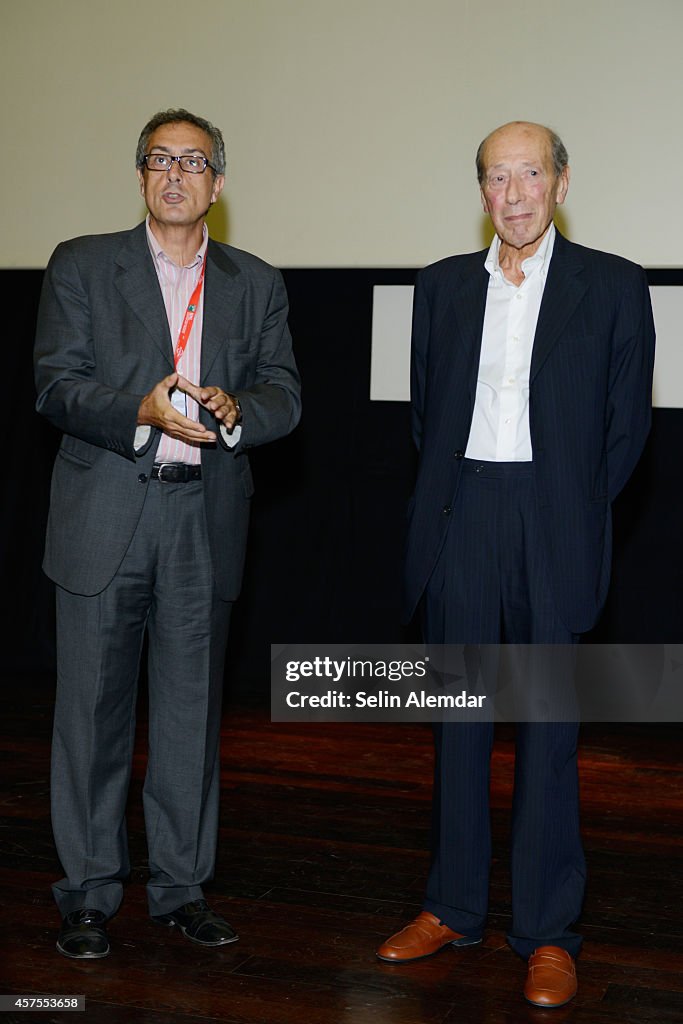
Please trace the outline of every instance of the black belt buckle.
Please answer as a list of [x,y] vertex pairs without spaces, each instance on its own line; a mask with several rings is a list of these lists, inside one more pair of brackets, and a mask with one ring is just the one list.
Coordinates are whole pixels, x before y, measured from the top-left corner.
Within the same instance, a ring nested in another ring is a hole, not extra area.
[[197,479],[201,479],[201,468],[197,466],[180,463],[166,463],[153,466],[153,477],[156,477],[160,482],[171,483],[183,483]]
[[160,464],[156,468],[159,482],[175,483],[179,482],[180,477],[179,470],[183,468],[183,467],[173,463],[167,464]]

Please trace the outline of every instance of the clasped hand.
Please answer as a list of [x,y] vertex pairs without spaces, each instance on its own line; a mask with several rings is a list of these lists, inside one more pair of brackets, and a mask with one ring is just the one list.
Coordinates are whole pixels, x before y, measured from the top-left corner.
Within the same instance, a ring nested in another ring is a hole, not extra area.
[[231,431],[239,420],[239,410],[233,396],[214,386],[197,386],[178,373],[173,373],[161,380],[142,400],[138,413],[138,425],[148,425],[156,427],[172,437],[187,442],[215,442],[217,437],[216,433],[207,429],[204,425],[185,416],[173,407],[170,397],[171,390],[177,389],[188,395],[213,414],[219,424]]

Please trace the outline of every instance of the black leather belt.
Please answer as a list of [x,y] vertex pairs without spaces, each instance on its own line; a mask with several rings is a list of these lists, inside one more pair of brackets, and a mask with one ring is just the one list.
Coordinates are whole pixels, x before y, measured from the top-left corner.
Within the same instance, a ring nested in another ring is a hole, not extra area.
[[173,483],[183,483],[201,479],[201,466],[179,463],[166,463],[153,466],[151,476],[153,480],[157,479],[162,482]]

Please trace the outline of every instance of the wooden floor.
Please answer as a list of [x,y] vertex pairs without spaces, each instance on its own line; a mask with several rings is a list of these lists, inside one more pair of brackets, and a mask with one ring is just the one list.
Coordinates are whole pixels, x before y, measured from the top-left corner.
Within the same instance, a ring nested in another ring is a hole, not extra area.
[[570,1020],[582,1024],[666,1024],[683,1021],[683,760],[678,731],[671,727],[588,727],[583,737],[582,778],[584,835],[590,875],[581,929],[586,939],[579,965],[580,993],[571,1006],[550,1012],[527,1007],[520,996],[526,967],[505,945],[510,893],[507,865],[507,835],[513,755],[512,733],[501,732],[493,759],[494,858],[489,928],[483,946],[467,951],[446,950],[429,960],[400,968],[379,963],[373,955],[377,944],[418,911],[426,872],[431,774],[431,741],[428,727],[409,725],[272,725],[265,710],[228,709],[224,717],[221,832],[216,879],[206,895],[240,932],[239,944],[208,952],[148,920],[145,902],[145,846],[140,801],[145,743],[139,739],[130,803],[129,827],[134,868],[122,908],[110,926],[113,953],[103,961],[84,963],[65,960],[54,949],[58,918],[48,886],[61,873],[50,841],[48,775],[51,692],[29,681],[6,682],[0,704],[0,892],[2,935],[0,994],[85,994],[86,1014],[4,1013],[0,1023],[71,1020],[113,1024],[186,1024],[217,1021],[228,1024],[492,1024]]

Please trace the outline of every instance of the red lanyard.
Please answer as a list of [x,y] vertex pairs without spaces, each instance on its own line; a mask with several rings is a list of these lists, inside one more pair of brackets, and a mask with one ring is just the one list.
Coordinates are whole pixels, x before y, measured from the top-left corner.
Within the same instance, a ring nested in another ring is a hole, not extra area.
[[199,303],[203,286],[206,263],[206,259],[204,258],[199,279],[191,296],[183,319],[179,334],[174,356],[176,369],[177,369],[187,345]]

